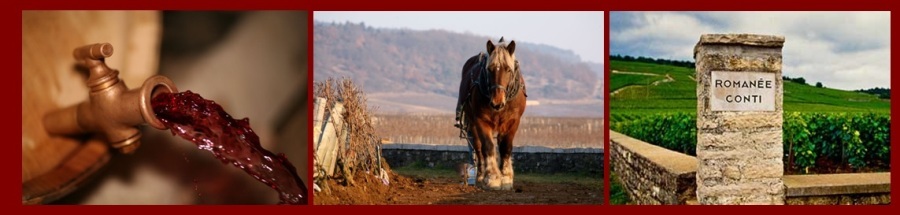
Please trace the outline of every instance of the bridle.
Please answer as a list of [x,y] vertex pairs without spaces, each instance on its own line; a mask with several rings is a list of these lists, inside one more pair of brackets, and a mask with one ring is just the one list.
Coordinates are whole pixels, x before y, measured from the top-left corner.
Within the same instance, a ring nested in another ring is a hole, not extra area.
[[522,80],[520,79],[521,73],[519,67],[519,63],[516,59],[515,65],[510,78],[509,85],[505,86],[500,84],[492,83],[488,73],[492,72],[488,67],[490,64],[490,59],[489,54],[483,53],[479,53],[479,64],[472,68],[480,68],[482,71],[477,73],[478,77],[472,79],[472,87],[478,87],[481,92],[481,95],[489,99],[491,95],[490,93],[499,88],[505,88],[506,95],[505,100],[507,102],[513,99],[518,93],[522,85]]
[[[521,72],[519,67],[519,63],[516,59],[515,65],[509,86],[505,86],[498,84],[491,84],[490,78],[487,74],[491,71],[488,69],[489,63],[489,54],[481,52],[478,57],[478,62],[468,71],[471,78],[471,82],[468,93],[463,101],[460,105],[464,106],[471,101],[474,89],[477,88],[481,91],[481,95],[490,101],[490,93],[492,89],[505,88],[506,93],[505,102],[508,102],[514,98],[519,92],[519,90],[524,90],[524,81],[521,77]],[[464,116],[460,116],[461,120],[460,133],[460,137],[467,139],[469,138],[469,134],[467,133],[468,123]],[[471,152],[471,142],[469,142],[470,150]],[[465,115],[464,111],[460,114]],[[529,95],[525,94],[523,95],[527,97]]]

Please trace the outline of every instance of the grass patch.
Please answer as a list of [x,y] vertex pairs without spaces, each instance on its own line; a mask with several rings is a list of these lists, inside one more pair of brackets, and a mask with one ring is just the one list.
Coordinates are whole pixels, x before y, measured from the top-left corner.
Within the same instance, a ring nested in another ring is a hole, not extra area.
[[457,172],[449,168],[433,168],[429,167],[420,161],[415,162],[415,163],[405,166],[395,168],[391,169],[398,174],[408,176],[413,176],[427,179],[438,178],[458,178],[459,176]]
[[627,192],[618,178],[615,173],[611,172],[610,181],[610,194],[609,201],[611,205],[625,205],[630,203],[631,201],[628,196]]
[[602,187],[603,185],[603,175],[599,173],[559,173],[549,174],[527,173],[522,174],[516,174],[516,180],[525,182],[540,183],[569,183],[580,184],[589,186]]

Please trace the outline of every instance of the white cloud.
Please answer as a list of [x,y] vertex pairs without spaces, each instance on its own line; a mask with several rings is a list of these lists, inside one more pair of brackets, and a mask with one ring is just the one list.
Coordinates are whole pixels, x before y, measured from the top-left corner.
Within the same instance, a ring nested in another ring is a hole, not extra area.
[[624,26],[610,26],[610,34],[611,48],[622,53],[613,53],[688,60],[692,59],[692,51],[701,33],[747,33],[784,35],[786,40],[783,52],[784,62],[783,75],[804,77],[809,83],[822,82],[825,86],[849,90],[876,87],[890,87],[890,12],[694,12],[690,13],[674,12],[627,12],[629,16],[610,16],[631,19],[624,22],[620,20],[610,20],[611,25],[619,23],[629,23]]
[[620,31],[610,31],[610,35],[611,43],[626,43],[637,49],[646,49],[651,52],[663,54],[661,57],[681,59],[692,59],[693,45],[685,45],[696,43],[700,35],[696,32],[713,32],[712,27],[703,25],[698,19],[687,14],[679,13],[660,12],[658,13],[646,13],[636,14],[631,21],[635,24],[634,28],[623,29]]

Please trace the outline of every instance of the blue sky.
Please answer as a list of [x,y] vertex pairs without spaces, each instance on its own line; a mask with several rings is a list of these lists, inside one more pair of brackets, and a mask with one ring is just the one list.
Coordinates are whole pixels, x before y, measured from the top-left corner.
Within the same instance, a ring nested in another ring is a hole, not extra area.
[[714,33],[747,33],[783,35],[786,40],[783,50],[783,74],[792,77],[803,77],[810,83],[822,82],[826,87],[849,90],[876,87],[890,87],[890,12],[610,12],[610,54],[615,54],[684,60],[692,60],[693,48],[701,34]]
[[603,12],[579,12],[575,11],[555,12],[448,12],[439,11],[417,12],[344,12],[318,11],[313,13],[315,21],[332,22],[344,22],[348,21],[356,23],[362,22],[371,27],[404,28],[418,30],[427,30],[438,29],[461,33],[488,36],[495,40],[502,36],[511,40],[550,45],[565,49],[571,50],[585,61],[600,63],[604,62],[604,17]]

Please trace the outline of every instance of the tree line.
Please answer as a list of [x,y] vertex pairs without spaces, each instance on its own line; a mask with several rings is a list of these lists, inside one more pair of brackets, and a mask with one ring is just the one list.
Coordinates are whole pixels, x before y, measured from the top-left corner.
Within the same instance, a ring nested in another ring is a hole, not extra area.
[[[876,88],[854,90],[854,92],[858,92],[870,94],[877,96],[881,99],[890,99],[890,89],[886,88],[874,87]],[[807,85],[806,81],[803,77],[799,77],[793,78],[787,76],[783,76],[783,80],[801,84]],[[815,87],[824,88],[823,84],[820,82],[815,83]]]
[[686,61],[674,60],[658,58],[654,59],[654,58],[640,56],[636,57],[631,56],[627,55],[620,55],[611,55],[610,60],[628,61],[633,62],[637,62],[650,63],[675,66],[682,67],[691,68],[695,68],[695,63],[692,61]]
[[857,92],[867,93],[870,94],[875,95],[882,99],[890,99],[890,90],[889,88],[885,88],[875,87],[876,88],[854,90]]

